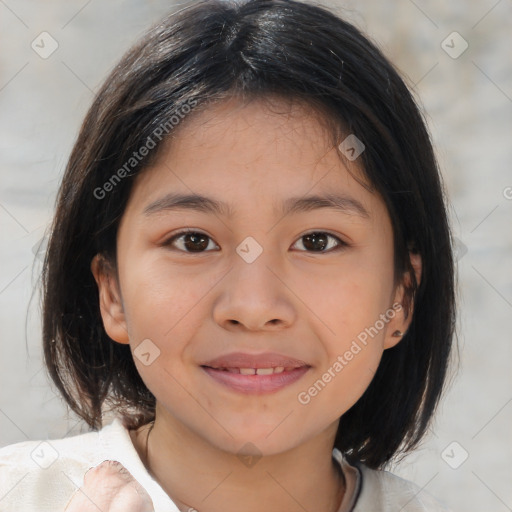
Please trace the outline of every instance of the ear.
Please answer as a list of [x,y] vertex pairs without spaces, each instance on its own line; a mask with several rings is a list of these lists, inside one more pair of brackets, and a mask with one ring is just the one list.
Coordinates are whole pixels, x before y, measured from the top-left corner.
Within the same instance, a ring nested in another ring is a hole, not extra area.
[[[395,316],[389,321],[386,332],[384,343],[384,349],[391,348],[400,342],[412,322],[414,305],[414,299],[408,295],[407,290],[411,284],[411,276],[409,272],[406,272],[395,293],[392,309],[395,311]],[[420,284],[422,273],[422,260],[420,254],[415,252],[410,251],[409,256],[415,275],[417,284]]]
[[128,344],[129,340],[125,316],[117,277],[112,266],[101,254],[97,254],[93,259],[91,263],[91,270],[98,286],[100,310],[104,327],[109,337],[115,341],[122,344]]

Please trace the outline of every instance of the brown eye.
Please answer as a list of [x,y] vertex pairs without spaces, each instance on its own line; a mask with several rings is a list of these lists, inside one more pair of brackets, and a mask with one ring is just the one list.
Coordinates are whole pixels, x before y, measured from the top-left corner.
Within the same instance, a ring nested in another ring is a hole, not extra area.
[[[167,246],[171,246],[182,252],[189,253],[196,253],[211,252],[210,241],[216,247],[218,247],[209,236],[203,233],[194,231],[182,231],[171,238],[162,245]],[[349,245],[333,235],[326,232],[317,231],[305,234],[299,239],[307,252],[325,253],[340,250]]]
[[[324,232],[312,232],[302,236],[299,240],[303,240],[303,245],[308,252],[331,252],[342,248],[348,245],[337,237],[328,233]],[[334,248],[332,243],[329,242],[330,239],[335,241]],[[324,249],[328,248],[328,250]]]
[[197,253],[205,252],[209,245],[209,241],[213,242],[209,236],[201,232],[189,231],[185,231],[177,234],[164,244],[173,246],[184,252]]

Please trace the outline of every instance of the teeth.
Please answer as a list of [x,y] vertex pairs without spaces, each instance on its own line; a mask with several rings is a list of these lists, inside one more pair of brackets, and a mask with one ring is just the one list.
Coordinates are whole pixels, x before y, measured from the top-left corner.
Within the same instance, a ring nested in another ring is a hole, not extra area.
[[240,374],[247,375],[252,375],[256,374],[256,370],[252,368],[240,368]]
[[[252,368],[222,368],[222,370],[232,373],[239,373],[243,375],[270,375],[276,373],[282,373],[286,369],[283,367],[277,367],[273,368],[260,368],[256,369]],[[290,368],[291,371],[295,368]]]
[[273,368],[260,368],[256,370],[256,374],[259,375],[269,375],[274,373],[274,372]]

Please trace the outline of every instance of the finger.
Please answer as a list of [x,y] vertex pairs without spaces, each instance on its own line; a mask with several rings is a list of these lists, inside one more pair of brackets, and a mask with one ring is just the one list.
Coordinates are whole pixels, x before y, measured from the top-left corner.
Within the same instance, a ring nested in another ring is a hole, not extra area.
[[142,487],[139,483],[134,480],[133,482],[121,488],[113,499],[112,503],[109,509],[109,512],[153,512],[154,508],[153,503],[148,493]]
[[88,495],[84,489],[80,488],[75,491],[67,505],[64,512],[107,512],[107,506],[104,499],[99,499],[97,496],[93,498]]
[[65,512],[114,512],[118,510],[125,512],[149,512],[153,510],[152,500],[149,495],[122,464],[117,461],[107,460],[95,467],[88,470],[84,477],[84,485],[71,499]]

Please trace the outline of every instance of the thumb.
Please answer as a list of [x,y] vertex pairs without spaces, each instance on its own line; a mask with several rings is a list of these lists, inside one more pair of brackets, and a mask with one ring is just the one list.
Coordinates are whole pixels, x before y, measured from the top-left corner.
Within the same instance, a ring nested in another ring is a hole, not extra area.
[[87,471],[84,478],[84,484],[72,498],[66,509],[66,512],[95,512],[99,509],[103,512],[153,512],[154,508],[152,501],[148,493],[123,465],[117,461],[109,461],[103,462]]

